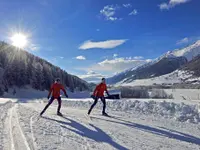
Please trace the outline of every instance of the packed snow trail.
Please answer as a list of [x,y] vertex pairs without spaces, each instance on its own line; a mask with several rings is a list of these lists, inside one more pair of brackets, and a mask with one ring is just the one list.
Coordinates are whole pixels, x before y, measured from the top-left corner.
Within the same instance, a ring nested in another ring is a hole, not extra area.
[[172,119],[156,116],[152,114],[144,114],[139,112],[135,113],[127,113],[124,111],[112,111],[108,109],[108,111],[111,117],[106,117],[101,115],[101,110],[95,108],[90,117],[86,115],[88,109],[84,108],[75,108],[64,105],[61,110],[64,115],[64,117],[55,116],[57,105],[52,104],[46,112],[43,117],[38,117],[45,104],[41,103],[31,103],[17,103],[19,104],[9,103],[1,105],[0,104],[1,120],[5,126],[0,127],[1,138],[3,142],[0,143],[0,149],[5,150],[16,150],[21,149],[26,150],[49,150],[53,149],[64,150],[68,149],[79,150],[86,150],[95,149],[108,150],[119,149],[123,150],[130,149],[136,150],[147,149],[153,150],[157,149],[170,150],[172,149],[177,150],[186,150],[190,149],[195,150],[200,150],[200,129],[199,124],[195,124],[184,122],[180,122]]
[[10,112],[9,121],[9,127],[11,143],[11,149],[14,150],[18,150],[23,149],[30,150],[30,148],[25,136],[20,125],[18,115],[16,111],[16,105],[15,105],[11,108]]

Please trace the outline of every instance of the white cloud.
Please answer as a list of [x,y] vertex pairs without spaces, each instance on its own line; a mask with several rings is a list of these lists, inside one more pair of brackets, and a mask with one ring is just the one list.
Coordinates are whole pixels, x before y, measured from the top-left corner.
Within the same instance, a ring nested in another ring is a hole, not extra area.
[[161,3],[159,6],[161,10],[169,10],[169,9],[181,4],[187,3],[188,2],[192,0],[169,0],[169,2],[167,3]]
[[191,0],[170,0],[169,3],[169,4],[176,5],[188,2]]
[[[100,14],[107,20],[110,21],[123,20],[123,18],[118,16],[116,16],[116,12],[119,12],[120,9],[128,9],[132,7],[133,6],[129,3],[125,4],[119,5],[108,5],[104,6],[104,8],[100,10]],[[131,15],[137,15],[138,13],[138,12],[135,8],[133,11],[128,14]]]
[[109,20],[114,21],[118,19],[117,17],[109,17]]
[[114,74],[116,72],[121,72],[128,69],[132,68],[137,67],[150,61],[151,61],[150,59],[144,60],[135,59],[130,57],[126,57],[128,58],[114,58],[110,60],[107,59],[103,61],[93,65],[87,68],[83,68],[80,70],[86,70],[90,71],[88,70],[101,71],[106,72],[110,74]]
[[140,60],[144,58],[143,56],[137,56],[133,57],[133,59]]
[[189,38],[186,37],[178,41],[177,42],[176,44],[178,45],[185,44],[189,42]]
[[115,59],[118,55],[119,54],[113,54],[113,56]]
[[108,49],[114,48],[120,45],[121,45],[127,41],[126,39],[122,39],[120,40],[110,40],[97,42],[93,42],[89,40],[84,42],[79,48],[79,49],[83,49],[83,50],[95,48]]
[[133,6],[129,3],[127,4],[123,4],[123,7],[128,8],[129,8]]
[[104,6],[104,7],[101,11],[100,9],[100,14],[104,16],[106,20],[114,21],[119,19],[116,17],[115,18],[116,10],[120,8],[118,5],[108,5]]
[[168,4],[167,3],[163,3],[159,5],[160,9],[162,10],[167,9],[168,10],[170,8]]
[[133,11],[128,14],[131,15],[137,15],[138,13],[138,12],[135,8]]
[[64,59],[64,57],[60,56],[60,59]]
[[76,59],[81,60],[85,60],[87,59],[83,56],[77,56]]
[[87,74],[83,75],[79,75],[79,77],[87,81],[88,82],[94,82],[95,83],[100,82],[100,80],[104,77],[106,77],[102,75],[102,74],[94,72],[95,71],[89,71]]

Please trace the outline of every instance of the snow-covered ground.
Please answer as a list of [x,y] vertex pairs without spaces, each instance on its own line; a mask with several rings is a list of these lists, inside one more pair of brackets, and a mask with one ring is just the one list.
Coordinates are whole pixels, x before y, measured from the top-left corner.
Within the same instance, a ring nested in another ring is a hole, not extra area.
[[183,100],[196,101],[200,103],[200,89],[164,89],[164,90],[168,95],[172,94],[174,99]]
[[34,101],[30,101],[26,103],[18,101],[15,103],[8,100],[10,99],[0,99],[0,102],[4,100],[5,104],[0,104],[0,116],[1,120],[0,127],[0,150],[47,150],[56,149],[60,150],[73,149],[73,150],[92,149],[110,150],[115,149],[125,150],[128,149],[139,150],[144,149],[153,150],[157,149],[170,150],[172,149],[177,150],[200,150],[200,108],[198,102],[192,101],[181,103],[184,101],[166,100],[133,100],[135,99],[128,100],[124,99],[120,100],[109,100],[107,109],[111,117],[107,117],[101,116],[101,110],[102,104],[100,103],[96,106],[90,117],[86,115],[88,107],[92,104],[92,99],[69,99],[64,99],[63,102],[62,112],[65,117],[59,117],[55,115],[57,106],[56,100],[49,108],[42,118],[38,115],[45,105],[45,101],[38,99]]

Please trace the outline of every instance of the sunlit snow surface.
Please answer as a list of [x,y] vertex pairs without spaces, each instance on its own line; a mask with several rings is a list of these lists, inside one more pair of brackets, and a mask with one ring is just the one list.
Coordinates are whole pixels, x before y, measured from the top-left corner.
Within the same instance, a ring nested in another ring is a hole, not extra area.
[[44,117],[39,117],[39,114],[45,105],[46,101],[43,102],[40,98],[36,100],[22,102],[18,99],[17,103],[9,102],[0,105],[0,116],[1,120],[0,129],[0,149],[7,150],[13,149],[17,150],[26,149],[36,149],[40,150],[49,149],[57,149],[61,150],[72,149],[74,150],[91,149],[111,150],[116,149],[124,150],[129,149],[135,150],[148,149],[153,150],[157,149],[170,150],[186,150],[190,149],[195,150],[200,150],[199,106],[197,102],[190,101],[192,102],[181,103],[184,101],[168,100],[155,100],[135,99],[109,100],[108,103],[107,112],[113,117],[107,117],[101,116],[101,112],[102,104],[99,102],[92,112],[91,117],[87,116],[87,111],[93,100],[91,99],[64,99],[62,108],[61,110],[65,117],[58,117],[56,114],[57,104],[56,100],[49,108],[44,115]]

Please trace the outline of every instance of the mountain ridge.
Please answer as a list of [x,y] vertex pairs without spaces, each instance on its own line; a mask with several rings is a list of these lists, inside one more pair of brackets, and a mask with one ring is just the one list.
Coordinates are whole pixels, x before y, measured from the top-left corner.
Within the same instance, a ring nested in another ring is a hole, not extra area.
[[[180,64],[182,65],[176,65],[172,68],[174,69],[170,69],[164,73],[163,73],[156,75],[157,76],[159,76],[170,73],[181,67],[183,65],[190,61],[198,55],[200,54],[200,40],[197,41],[190,45],[181,49],[176,49],[172,51],[169,51],[155,59],[150,62],[140,66],[136,68],[131,68],[114,76],[107,79],[109,84],[115,84],[119,82],[121,82],[120,83],[125,81],[128,82],[128,80],[131,81],[135,79],[141,79],[139,78],[132,78],[131,80],[131,76],[137,76],[137,71],[141,70],[142,67],[144,73],[148,73],[149,69],[147,68],[152,68],[153,70],[153,66],[160,64],[160,62],[164,60],[168,61],[173,60],[178,60],[173,62],[176,64],[180,59]],[[161,68],[162,69],[171,66],[169,65],[173,65],[170,63],[166,64],[159,68]],[[152,75],[146,76],[147,77],[142,79],[145,79],[155,77],[155,75],[151,74]],[[183,59],[187,60],[184,63]],[[156,71],[155,74],[157,73]],[[129,74],[128,76],[126,75]],[[146,68],[146,72],[145,70]]]

